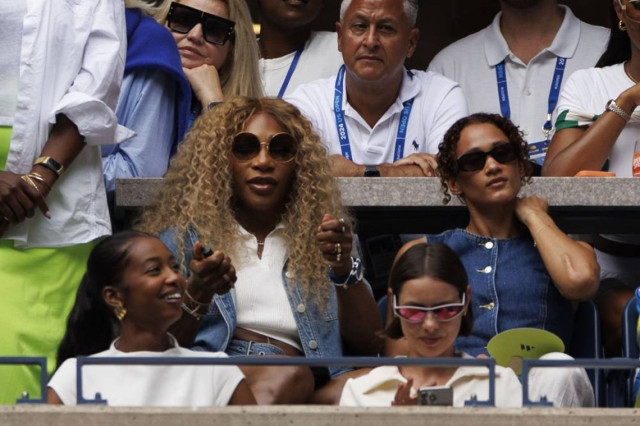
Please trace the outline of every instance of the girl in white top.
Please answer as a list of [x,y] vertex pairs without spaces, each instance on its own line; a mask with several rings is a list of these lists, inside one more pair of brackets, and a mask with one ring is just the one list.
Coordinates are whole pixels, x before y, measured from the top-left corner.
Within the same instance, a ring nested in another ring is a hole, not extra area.
[[[446,245],[439,243],[427,244],[417,240],[406,245],[406,251],[400,253],[391,271],[389,281],[390,290],[389,301],[393,308],[394,319],[384,331],[385,336],[394,339],[405,337],[409,349],[408,356],[426,358],[468,356],[454,351],[454,343],[457,336],[470,334],[472,327],[472,313],[469,307],[471,292],[465,269],[455,253]],[[480,401],[489,399],[489,370],[482,367],[385,366],[376,368],[366,375],[346,381],[339,405],[349,406],[417,405],[417,390],[423,387],[448,386],[453,389],[453,406],[461,406],[475,394]],[[495,406],[521,406],[522,391],[520,383],[512,369],[496,366]]]
[[[181,348],[167,331],[169,327],[181,318],[186,281],[181,274],[179,265],[165,245],[158,239],[143,233],[128,231],[103,239],[91,252],[87,266],[87,271],[79,288],[75,305],[69,317],[66,332],[58,351],[58,369],[49,383],[47,398],[50,404],[76,405],[77,400],[76,375],[76,356],[93,354],[97,357],[224,357],[225,353],[203,353]],[[93,399],[98,391],[109,405],[130,406],[201,406],[236,404],[255,404],[255,400],[238,366],[140,365],[91,365],[83,368],[83,398]],[[194,260],[195,264],[205,264],[212,259]],[[117,334],[117,339],[109,343]]]

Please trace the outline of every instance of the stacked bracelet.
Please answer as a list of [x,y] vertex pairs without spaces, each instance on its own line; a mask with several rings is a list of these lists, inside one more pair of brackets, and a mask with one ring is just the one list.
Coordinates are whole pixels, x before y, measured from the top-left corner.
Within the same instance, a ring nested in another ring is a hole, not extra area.
[[182,309],[190,315],[198,320],[202,319],[203,315],[198,312],[201,307],[208,307],[210,303],[203,303],[197,300],[185,289],[184,293],[190,301],[192,305],[195,305],[195,307],[191,308],[185,303],[182,304]]
[[329,268],[329,278],[333,285],[345,289],[350,285],[355,284],[359,282],[363,279],[363,271],[361,259],[357,258],[351,257],[352,266],[350,271],[348,275],[339,277],[336,277],[333,272],[332,268]]

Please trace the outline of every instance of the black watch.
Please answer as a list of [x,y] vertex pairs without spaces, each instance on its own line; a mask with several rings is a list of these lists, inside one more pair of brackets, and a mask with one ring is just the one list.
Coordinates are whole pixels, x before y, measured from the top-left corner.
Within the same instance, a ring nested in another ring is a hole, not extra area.
[[365,165],[364,177],[380,177],[380,172],[378,168],[377,170],[377,167],[373,165],[367,165],[366,167]]

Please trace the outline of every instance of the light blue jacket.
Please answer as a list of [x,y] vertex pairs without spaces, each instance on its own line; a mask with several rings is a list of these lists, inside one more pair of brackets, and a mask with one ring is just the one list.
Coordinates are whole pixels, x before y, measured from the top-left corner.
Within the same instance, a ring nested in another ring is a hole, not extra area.
[[[282,274],[289,301],[297,326],[300,339],[305,356],[311,358],[336,357],[343,357],[342,341],[339,324],[336,291],[333,285],[328,286],[329,290],[329,299],[324,310],[311,300],[305,298],[299,284],[288,274],[286,262]],[[215,294],[207,313],[202,320],[200,330],[196,337],[193,348],[197,350],[214,351],[225,351],[231,340],[236,326],[236,312],[232,292],[224,294]],[[185,235],[185,242],[184,265],[189,265],[192,258],[191,247],[199,240],[195,231],[189,229]],[[179,259],[174,230],[168,230],[161,233],[160,238],[174,255]],[[332,377],[336,376],[352,369],[345,367],[330,367],[329,370]]]

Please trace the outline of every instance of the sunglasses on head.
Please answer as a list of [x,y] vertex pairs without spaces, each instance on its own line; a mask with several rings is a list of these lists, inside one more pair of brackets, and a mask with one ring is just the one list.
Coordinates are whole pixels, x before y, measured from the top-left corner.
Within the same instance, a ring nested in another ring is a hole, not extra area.
[[224,45],[233,34],[235,24],[233,21],[172,1],[167,19],[168,26],[172,31],[183,34],[188,33],[195,26],[201,22],[204,41],[218,45]]
[[271,136],[267,142],[261,142],[255,134],[248,132],[242,132],[235,136],[232,144],[231,151],[233,157],[242,162],[249,161],[257,156],[264,145],[270,157],[274,160],[283,163],[289,162],[294,159],[297,152],[297,143],[294,137],[287,133],[278,133]]
[[431,312],[436,320],[440,322],[445,322],[453,320],[463,312],[465,306],[466,296],[464,292],[462,294],[462,301],[459,303],[446,304],[432,307],[406,306],[398,306],[396,297],[394,294],[394,314],[402,320],[415,324],[423,322],[429,312]]
[[483,169],[485,165],[487,157],[490,156],[500,163],[503,164],[516,160],[518,157],[517,147],[515,143],[507,142],[503,142],[496,145],[489,151],[476,151],[465,154],[457,158],[456,163],[459,171],[475,171]]

